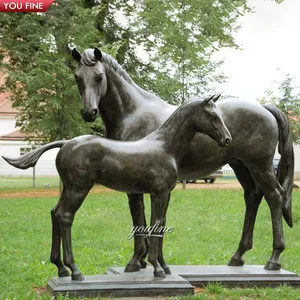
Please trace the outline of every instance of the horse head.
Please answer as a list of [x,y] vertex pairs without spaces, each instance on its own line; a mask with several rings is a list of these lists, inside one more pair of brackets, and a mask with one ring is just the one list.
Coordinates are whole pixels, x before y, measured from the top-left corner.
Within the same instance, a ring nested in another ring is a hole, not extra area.
[[199,132],[210,136],[213,140],[217,142],[220,147],[228,147],[231,143],[232,139],[231,135],[229,131],[225,125],[222,117],[215,104],[215,103],[220,97],[220,95],[214,95],[203,100],[193,118],[193,125],[195,129]]
[[107,88],[107,83],[105,71],[103,64],[101,63],[102,53],[98,48],[85,50],[82,55],[74,48],[72,51],[72,55],[74,59],[78,62],[78,65],[75,74],[75,79],[78,85],[79,92],[82,98],[83,107],[81,111],[82,118],[87,122],[94,122],[96,118],[99,111],[99,104],[102,97],[106,94]]

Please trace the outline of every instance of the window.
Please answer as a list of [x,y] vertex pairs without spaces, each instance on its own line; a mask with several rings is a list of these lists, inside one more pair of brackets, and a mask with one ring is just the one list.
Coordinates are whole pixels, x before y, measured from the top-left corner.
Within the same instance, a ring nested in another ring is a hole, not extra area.
[[21,147],[20,150],[20,155],[24,155],[26,153],[31,151],[33,149],[30,147]]

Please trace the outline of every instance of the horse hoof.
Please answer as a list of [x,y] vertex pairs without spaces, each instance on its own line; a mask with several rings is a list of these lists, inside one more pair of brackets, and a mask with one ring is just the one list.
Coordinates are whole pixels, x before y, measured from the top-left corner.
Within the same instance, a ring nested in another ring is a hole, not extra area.
[[172,273],[168,265],[162,266],[163,270],[164,268],[165,274],[169,275],[173,274]]
[[70,275],[67,269],[64,270],[60,272],[58,272],[58,276],[61,277],[66,277],[70,276]]
[[232,257],[229,262],[228,265],[229,266],[243,266],[244,264],[244,260],[240,259],[236,259]]
[[124,272],[135,272],[140,271],[140,267],[141,268],[139,265],[127,264],[124,270]]
[[72,274],[71,276],[72,280],[79,281],[83,281],[84,280],[84,276],[80,273],[76,273],[78,274]]
[[166,274],[164,270],[159,270],[161,271],[154,271],[154,277],[162,278],[166,278]]
[[147,267],[147,262],[143,259],[141,259],[140,262],[141,268],[144,269]]
[[270,261],[268,261],[264,268],[264,269],[269,270],[279,270],[281,269],[281,265],[278,263]]

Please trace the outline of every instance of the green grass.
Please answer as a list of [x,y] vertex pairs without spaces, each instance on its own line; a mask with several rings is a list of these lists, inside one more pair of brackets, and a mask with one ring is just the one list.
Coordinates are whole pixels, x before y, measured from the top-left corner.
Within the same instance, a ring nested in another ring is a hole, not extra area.
[[[174,232],[165,237],[164,251],[166,260],[170,264],[226,264],[235,251],[239,241],[243,224],[244,206],[242,191],[238,190],[213,190],[174,190],[168,213],[167,226],[174,226]],[[57,198],[46,197],[35,199],[0,199],[0,299],[18,299],[51,298],[46,292],[39,297],[37,291],[44,286],[51,277],[56,276],[56,267],[49,262],[51,242],[51,230],[50,211],[57,202]],[[90,194],[77,214],[73,226],[73,247],[75,258],[83,274],[102,274],[109,266],[124,266],[131,257],[134,241],[125,239],[131,229],[131,219],[125,194],[114,192],[108,193]],[[287,287],[282,287],[271,289],[227,289],[215,284],[204,289],[199,295],[192,297],[184,297],[180,299],[250,299],[254,298],[263,299],[300,299],[300,290]],[[259,209],[254,238],[254,248],[244,256],[246,264],[265,264],[271,254],[272,246],[272,233],[269,209],[264,201]],[[300,190],[295,190],[293,207],[294,213],[294,227],[291,231],[285,224],[284,229],[287,247],[281,257],[281,261],[283,268],[300,274]],[[146,200],[148,221],[149,219],[149,196]]]

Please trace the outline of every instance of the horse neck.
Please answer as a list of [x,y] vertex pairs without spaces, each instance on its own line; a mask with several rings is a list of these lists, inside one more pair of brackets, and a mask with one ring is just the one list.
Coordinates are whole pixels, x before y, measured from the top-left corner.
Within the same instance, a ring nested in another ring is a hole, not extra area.
[[177,162],[182,158],[197,132],[194,128],[193,123],[194,115],[197,108],[193,103],[188,103],[176,110],[166,122],[158,129],[152,134],[148,137],[163,141],[164,147],[167,152],[175,158]]
[[107,90],[105,96],[100,100],[99,109],[100,113],[105,125],[108,138],[109,137],[118,139],[118,135],[117,131],[122,129],[122,121],[140,107],[148,103],[156,103],[161,106],[168,105],[159,98],[152,94],[147,92],[136,85],[133,81],[125,79],[109,66],[104,63],[107,82]]

